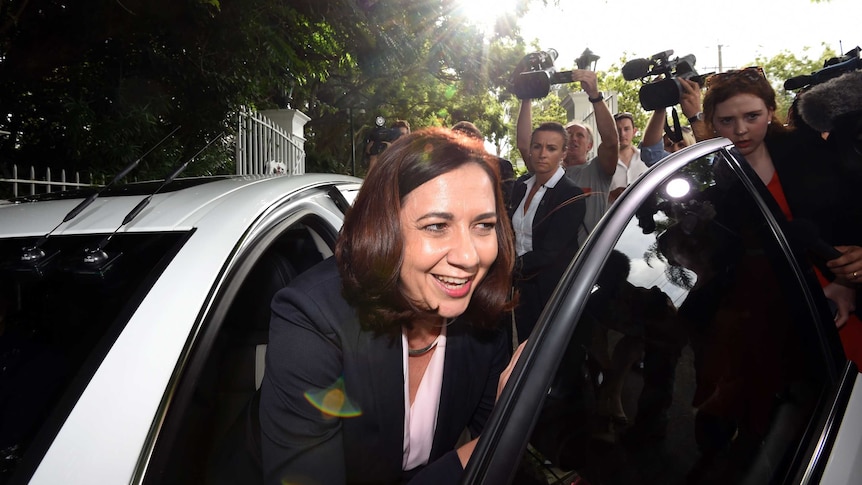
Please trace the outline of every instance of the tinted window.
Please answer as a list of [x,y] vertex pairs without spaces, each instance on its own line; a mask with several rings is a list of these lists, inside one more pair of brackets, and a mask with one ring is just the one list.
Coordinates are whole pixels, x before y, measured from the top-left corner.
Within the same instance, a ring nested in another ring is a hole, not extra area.
[[[46,264],[30,265],[17,263],[23,247],[31,247],[36,241],[19,239],[0,240],[0,417],[0,483],[5,483],[23,459],[35,466],[82,391],[145,293],[182,244],[187,233],[151,234],[124,234],[115,235],[105,247],[109,264],[94,265],[83,263],[84,249],[97,243],[106,235],[58,236],[50,237],[43,246]],[[22,475],[33,472],[22,469]]]
[[816,313],[809,307],[813,294],[805,286],[814,281],[809,269],[799,270],[776,236],[767,217],[723,156],[716,154],[694,161],[668,179],[638,207],[601,270],[544,403],[515,484],[566,477],[566,484],[579,475],[592,484],[761,483],[780,481],[797,466],[829,379]]

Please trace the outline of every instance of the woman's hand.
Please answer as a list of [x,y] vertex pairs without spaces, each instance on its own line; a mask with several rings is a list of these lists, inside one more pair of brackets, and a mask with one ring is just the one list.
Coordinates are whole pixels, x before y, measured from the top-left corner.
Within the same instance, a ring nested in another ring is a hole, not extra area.
[[[513,354],[507,367],[501,372],[498,383],[497,398],[498,400],[516,364],[527,341],[526,340],[519,345]],[[456,451],[462,466],[465,468],[474,450],[479,438],[478,437],[461,446]]]
[[572,82],[580,82],[581,89],[591,98],[596,98],[599,94],[597,76],[595,72],[584,69],[576,69],[572,71]]
[[838,278],[844,282],[854,284],[862,282],[862,247],[856,246],[836,246],[835,248],[843,254],[839,257],[827,262],[827,266],[835,275]]
[[841,328],[847,321],[850,315],[855,309],[856,290],[853,288],[845,286],[838,283],[833,282],[823,288],[826,298],[833,301],[837,306],[837,312],[834,318],[836,327]]
[[499,399],[501,393],[505,386],[524,347],[528,340],[524,340],[517,348],[513,354],[508,365],[501,373],[499,379],[497,393],[497,399]]
[[701,93],[701,87],[695,82],[687,79],[677,78],[677,79],[680,84],[680,105],[685,116],[692,117],[702,110]]

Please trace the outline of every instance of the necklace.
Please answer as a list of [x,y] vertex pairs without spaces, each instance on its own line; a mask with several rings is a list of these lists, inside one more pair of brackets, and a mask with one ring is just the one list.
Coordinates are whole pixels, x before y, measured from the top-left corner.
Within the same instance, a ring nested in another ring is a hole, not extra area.
[[420,356],[425,354],[429,352],[437,346],[439,335],[437,339],[436,337],[431,343],[426,346],[422,348],[416,349],[412,349],[408,348],[408,356]]

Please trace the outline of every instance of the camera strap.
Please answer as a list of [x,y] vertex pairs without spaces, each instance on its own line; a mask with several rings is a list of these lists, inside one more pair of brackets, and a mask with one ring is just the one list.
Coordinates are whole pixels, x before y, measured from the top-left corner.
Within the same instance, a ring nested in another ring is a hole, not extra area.
[[672,130],[666,119],[665,124],[665,133],[672,142],[676,143],[682,141],[683,137],[682,131],[679,119],[678,114],[675,108],[671,108],[671,113],[674,125]]

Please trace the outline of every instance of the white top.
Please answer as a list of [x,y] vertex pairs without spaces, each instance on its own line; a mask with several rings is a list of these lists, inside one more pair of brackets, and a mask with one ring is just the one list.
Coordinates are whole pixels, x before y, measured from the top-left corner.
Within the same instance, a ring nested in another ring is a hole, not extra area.
[[402,470],[409,470],[428,463],[435,433],[443,378],[446,342],[446,329],[444,325],[438,338],[436,348],[422,378],[413,403],[410,404],[409,395],[408,344],[406,336],[402,334],[405,413]]
[[531,201],[529,208],[525,212],[524,207],[527,197],[536,181],[535,175],[527,179],[525,183],[527,187],[525,194],[513,215],[512,220],[513,227],[515,234],[515,247],[517,256],[521,256],[526,253],[533,250],[532,239],[532,229],[534,217],[544,195],[548,188],[554,188],[557,182],[565,175],[565,171],[560,166],[549,180],[539,188]]
[[628,167],[622,160],[618,159],[616,170],[609,190],[612,190],[621,187],[626,187],[637,179],[642,174],[646,171],[648,167],[641,159],[641,153],[639,149],[633,148],[635,152]]

